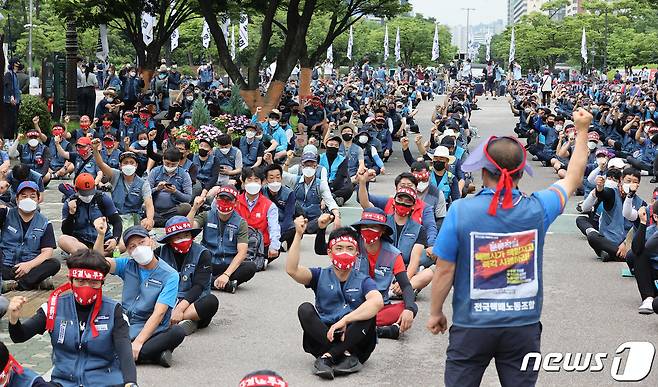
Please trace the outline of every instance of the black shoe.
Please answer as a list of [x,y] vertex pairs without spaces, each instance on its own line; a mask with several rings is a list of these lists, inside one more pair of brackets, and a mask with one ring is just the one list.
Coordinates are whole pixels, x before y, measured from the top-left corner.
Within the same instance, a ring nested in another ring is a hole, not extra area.
[[161,353],[158,363],[158,364],[162,366],[162,367],[169,368],[171,367],[172,357],[172,353],[170,350],[166,350]]
[[612,258],[611,255],[605,251],[601,251],[600,257],[602,260],[602,262],[610,262],[615,260],[613,256]]
[[333,369],[336,375],[345,375],[353,373],[360,371],[363,367],[362,363],[355,357],[357,356],[348,355],[343,358],[337,365],[335,365]]
[[314,374],[324,379],[334,380],[334,372],[332,359],[328,357],[324,358],[320,357],[315,360],[314,366]]
[[658,183],[658,177],[653,177],[650,181],[650,183],[654,183],[652,184]]
[[223,287],[222,291],[234,294],[237,288],[237,280],[231,280],[233,281],[228,281],[224,288]]
[[378,327],[376,328],[377,336],[380,338],[384,338],[396,340],[399,339],[400,334],[400,330],[398,324],[395,324],[391,325],[382,327]]
[[336,204],[340,207],[342,207],[345,201],[344,198],[340,197],[336,197],[338,198],[335,198]]

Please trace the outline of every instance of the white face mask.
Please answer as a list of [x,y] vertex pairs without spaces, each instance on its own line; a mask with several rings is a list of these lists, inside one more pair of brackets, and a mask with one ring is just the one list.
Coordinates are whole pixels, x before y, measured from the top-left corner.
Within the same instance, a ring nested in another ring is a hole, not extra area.
[[563,125],[555,125],[555,130],[559,132],[563,130]]
[[148,144],[148,140],[139,140],[138,143],[141,147],[146,147]]
[[172,173],[175,172],[178,167],[176,166],[173,167],[163,166],[165,171],[168,173]]
[[417,190],[420,192],[424,192],[429,186],[429,182],[426,182],[422,181],[424,182],[419,182],[417,186]]
[[18,208],[22,211],[26,213],[30,213],[34,212],[37,208],[37,204],[38,205],[36,201],[30,198],[26,198],[21,200],[18,202]]
[[36,148],[39,143],[40,142],[36,139],[29,139],[27,143],[28,143],[29,146],[34,148],[35,146]]
[[358,139],[359,143],[364,144],[366,144],[368,141],[368,137],[366,136],[359,136]]
[[591,141],[590,142],[589,140],[588,145],[589,150],[593,150],[596,149],[597,145],[597,142]]
[[306,177],[311,177],[315,175],[316,169],[317,168],[309,167],[304,167],[302,170],[302,174]]
[[607,178],[604,184],[604,187],[608,188],[612,188],[613,189],[618,187],[618,183],[612,180],[608,179]]
[[245,184],[245,191],[251,195],[255,195],[260,192],[261,188],[262,187],[260,183],[252,182]]
[[256,136],[256,139],[260,139],[259,140],[263,138],[263,134]]
[[136,263],[143,266],[148,264],[152,261],[153,257],[153,253],[152,249],[148,246],[142,245],[138,245],[140,246],[135,247],[130,255],[134,259]]
[[279,192],[282,186],[282,183],[280,182],[270,182],[272,183],[268,183],[267,186],[271,192]]
[[623,183],[622,186],[624,192],[628,194],[630,191],[630,183]]
[[607,163],[607,158],[603,157],[598,157],[597,159],[596,157],[597,164],[605,166]]
[[86,196],[79,196],[79,199],[83,202],[87,204],[89,204],[93,199],[94,195],[90,195]]
[[136,172],[137,167],[133,165],[125,165],[121,167],[121,170],[124,175],[131,176]]
[[246,138],[251,139],[255,137],[256,133],[253,131],[246,131]]
[[190,95],[185,98],[189,101],[193,101],[194,99],[195,98],[191,95]]
[[269,120],[269,125],[272,127],[274,127],[278,125],[278,121],[274,120]]
[[135,77],[136,76],[136,72],[131,72],[128,74],[132,77]]
[[229,153],[230,149],[230,147],[228,148],[219,148],[220,152],[225,155]]

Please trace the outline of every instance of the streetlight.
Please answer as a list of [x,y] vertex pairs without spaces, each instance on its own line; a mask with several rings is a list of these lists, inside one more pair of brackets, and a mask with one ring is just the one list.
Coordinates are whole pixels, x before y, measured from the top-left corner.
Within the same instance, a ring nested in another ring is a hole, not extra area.
[[24,25],[24,28],[29,28],[28,51],[28,79],[31,83],[32,71],[32,37],[33,21],[32,17],[33,13],[33,0],[30,0],[29,5],[29,24]]
[[467,13],[467,17],[466,34],[467,36],[466,49],[468,53],[470,42],[470,11],[474,11],[477,9],[473,8],[461,8],[461,9],[466,11]]

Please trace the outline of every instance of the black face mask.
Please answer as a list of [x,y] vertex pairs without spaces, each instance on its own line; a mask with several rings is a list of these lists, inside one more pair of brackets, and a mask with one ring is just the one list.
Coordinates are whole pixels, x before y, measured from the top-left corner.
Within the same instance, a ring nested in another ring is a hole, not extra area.
[[446,163],[443,161],[437,161],[433,162],[433,167],[435,171],[442,171],[445,169]]
[[204,157],[208,156],[209,152],[209,150],[201,148],[199,148],[198,152],[199,156]]
[[346,134],[342,134],[342,136],[341,136],[344,141],[351,141],[353,138],[353,134],[345,133]]
[[383,123],[378,123],[375,125],[378,129],[382,129],[384,125]]
[[327,147],[326,150],[327,156],[331,158],[335,158],[337,156],[338,152],[338,148],[336,147]]
[[553,122],[547,122],[547,125],[550,127],[554,127],[555,123]]

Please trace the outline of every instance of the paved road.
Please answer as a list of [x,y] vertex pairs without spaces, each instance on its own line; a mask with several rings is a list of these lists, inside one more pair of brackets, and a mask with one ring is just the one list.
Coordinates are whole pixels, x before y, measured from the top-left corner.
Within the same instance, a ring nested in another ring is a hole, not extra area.
[[[311,386],[325,384],[310,373],[313,358],[301,349],[301,330],[296,315],[298,304],[314,299],[312,292],[293,282],[285,273],[283,258],[232,295],[220,294],[221,307],[210,328],[188,337],[174,355],[175,363],[171,370],[148,366],[139,368],[140,380],[144,385],[234,385],[246,372],[264,368],[277,370],[294,386]],[[541,373],[539,381],[540,386],[601,386],[614,384],[610,372],[613,354],[619,344],[628,341],[655,341],[656,316],[640,316],[636,310],[639,302],[634,280],[620,277],[621,263],[600,263],[574,225],[576,199],[571,199],[566,211],[553,226],[545,247],[545,298],[543,316],[544,331],[542,348],[544,352],[610,352],[603,373]],[[425,328],[429,304],[429,294],[427,290],[420,294],[418,301],[420,311],[412,329],[399,341],[382,340],[361,373],[332,381],[334,386],[438,386],[442,385],[447,336],[432,336]],[[510,134],[515,120],[504,101],[483,101],[481,110],[474,113],[472,123],[479,128],[482,136]],[[370,191],[379,194],[391,194],[394,176],[407,168],[397,151],[387,166],[388,175],[379,178]],[[535,164],[535,178],[523,181],[522,189],[528,193],[545,187],[555,180],[555,174]],[[312,238],[305,237],[301,263],[308,266],[328,265],[327,258],[313,255]],[[429,132],[432,103],[423,103],[417,119],[425,136]],[[494,366],[490,365],[485,375],[482,386],[499,386]],[[658,382],[657,370],[641,384],[655,386]],[[641,193],[646,199],[650,192],[647,179]]]
[[[233,386],[248,372],[259,369],[276,369],[293,386],[312,386],[328,384],[310,374],[313,360],[301,347],[301,330],[296,315],[298,304],[313,299],[313,292],[295,283],[284,272],[284,256],[232,295],[219,293],[221,306],[210,327],[187,338],[174,353],[174,366],[169,369],[153,366],[140,366],[138,370],[140,386]],[[610,354],[604,363],[606,368],[600,373],[540,373],[539,386],[601,386],[614,385],[610,372],[614,352],[619,344],[628,341],[652,341],[655,345],[656,316],[641,316],[636,312],[640,301],[633,279],[620,277],[621,263],[602,263],[595,259],[585,240],[574,226],[576,200],[572,199],[563,215],[554,223],[547,238],[544,255],[545,300],[543,314],[543,352],[605,352]],[[429,304],[429,293],[426,289],[418,297],[420,311],[412,329],[399,341],[382,340],[361,373],[332,381],[333,386],[442,386],[447,336],[432,336],[425,328]],[[472,124],[479,127],[482,136],[510,134],[514,121],[505,101],[483,101],[479,104],[483,109],[474,113]],[[394,176],[407,168],[397,151],[387,166],[388,173],[371,186],[371,192],[378,194],[392,194]],[[535,177],[524,179],[520,188],[526,192],[542,189],[555,180],[555,175],[535,163]],[[329,264],[327,258],[313,255],[312,238],[307,236],[303,241],[302,264],[309,266],[324,266]],[[420,106],[418,121],[424,135],[428,134],[432,104],[425,103]],[[58,195],[49,190],[47,212],[51,219],[59,219]],[[29,362],[37,361],[23,343],[12,348],[21,355],[18,360]],[[482,386],[498,386],[495,368],[492,364],[484,376]],[[43,357],[50,351],[45,341],[37,342],[33,338],[31,348],[41,347],[38,356]],[[641,385],[658,385],[658,371],[654,371]],[[641,190],[642,197],[648,198],[650,190],[647,178]],[[357,214],[357,210],[344,209],[344,217],[353,219]],[[447,302],[446,312],[450,315],[450,308]]]

